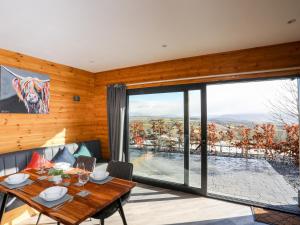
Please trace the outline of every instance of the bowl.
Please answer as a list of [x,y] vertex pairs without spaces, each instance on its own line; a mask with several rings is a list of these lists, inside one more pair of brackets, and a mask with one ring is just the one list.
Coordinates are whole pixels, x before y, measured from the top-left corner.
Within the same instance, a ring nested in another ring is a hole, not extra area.
[[4,181],[9,184],[13,185],[22,183],[26,181],[29,177],[29,174],[19,173],[15,174],[14,174],[7,177]]
[[70,163],[62,162],[58,162],[60,163],[55,163],[53,167],[53,168],[57,170],[61,170],[65,171],[70,169],[71,165]]
[[92,179],[97,180],[102,180],[106,179],[109,175],[109,172],[105,171],[93,171],[95,172],[91,173],[91,175],[90,175]]
[[54,186],[49,188],[48,188],[42,191],[39,195],[39,197],[46,201],[54,201],[59,199],[63,197],[67,193],[68,189],[66,187],[58,186]]

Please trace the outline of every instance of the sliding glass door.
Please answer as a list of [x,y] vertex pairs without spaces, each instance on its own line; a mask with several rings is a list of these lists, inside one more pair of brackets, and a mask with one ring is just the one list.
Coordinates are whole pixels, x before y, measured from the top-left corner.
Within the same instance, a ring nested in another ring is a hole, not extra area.
[[128,91],[128,151],[129,161],[134,164],[134,176],[144,182],[148,180],[150,184],[162,184],[166,187],[190,191],[219,198],[300,213],[298,205],[299,175],[299,89],[297,79],[285,78],[238,82],[170,87],[148,88]]
[[134,177],[152,180],[156,180],[157,182],[178,185],[185,188],[189,188],[201,191],[201,177],[202,179],[201,157],[203,149],[202,144],[202,137],[203,133],[201,129],[202,118],[201,113],[201,106],[202,86],[198,85],[194,87],[185,87],[183,86],[164,89],[156,88],[149,88],[141,90],[133,90],[128,92],[128,155],[129,161],[134,164]]

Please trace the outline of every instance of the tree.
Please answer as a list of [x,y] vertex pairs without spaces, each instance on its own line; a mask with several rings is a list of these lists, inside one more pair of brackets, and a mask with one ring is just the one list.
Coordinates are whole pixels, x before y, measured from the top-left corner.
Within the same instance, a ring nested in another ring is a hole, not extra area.
[[248,157],[248,153],[251,148],[251,140],[250,133],[251,129],[243,126],[241,126],[240,133],[241,138],[236,144],[236,146],[242,149],[242,156],[246,156],[247,159]]
[[288,156],[292,158],[297,165],[299,165],[299,125],[297,124],[294,124],[290,125],[286,125],[285,124],[284,129],[286,133],[286,140],[281,142],[279,145],[280,147],[281,152]]
[[216,124],[212,123],[209,123],[208,126],[208,145],[210,146],[210,150],[212,153],[214,150],[216,155],[216,143],[218,140]]
[[195,145],[197,146],[196,149],[193,149],[194,152],[196,152],[201,149],[197,147],[200,145],[201,141],[201,124],[199,123],[195,123],[190,126],[190,144],[191,146]]
[[174,125],[176,129],[177,136],[178,142],[178,148],[179,148],[178,150],[180,151],[182,143],[183,143],[184,135],[183,123],[178,121],[177,120],[174,124]]
[[297,79],[296,79],[292,81],[291,80],[283,81],[281,88],[277,91],[277,95],[274,99],[269,101],[270,110],[275,122],[282,124],[289,124],[298,123],[299,118],[298,99],[298,88]]
[[254,147],[257,149],[264,149],[264,153],[265,157],[269,157],[274,158],[274,153],[273,153],[275,141],[274,143],[274,140],[276,132],[275,125],[271,124],[261,124],[255,126],[253,138],[254,142]]
[[132,121],[134,122],[130,123],[130,133],[135,144],[137,144],[138,148],[142,148],[143,146],[145,134],[144,125],[143,127],[143,122],[139,121]]
[[226,132],[225,136],[226,134],[226,140],[228,141],[229,147],[229,153],[230,151],[231,145],[233,145],[234,133],[231,127],[229,126],[228,125]]
[[225,143],[226,139],[226,132],[225,132],[221,130],[221,131],[218,132],[219,136],[220,150],[221,153],[222,151],[222,146],[224,141]]

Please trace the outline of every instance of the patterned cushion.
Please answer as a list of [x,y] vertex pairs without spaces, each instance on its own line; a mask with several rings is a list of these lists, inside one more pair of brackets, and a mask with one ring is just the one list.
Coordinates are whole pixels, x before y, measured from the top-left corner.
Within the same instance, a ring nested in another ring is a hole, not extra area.
[[52,161],[53,163],[64,162],[70,163],[72,167],[74,165],[76,161],[75,157],[71,154],[67,147],[66,146],[62,149],[59,149],[59,150],[55,156],[53,157]]
[[[40,167],[39,161],[40,163],[41,156],[38,152],[34,152],[32,156],[31,160],[28,164],[26,168],[27,169],[39,169]],[[45,166],[47,167],[51,167],[52,163],[47,160],[45,162]]]
[[92,157],[92,155],[90,151],[85,144],[81,144],[80,147],[76,150],[77,151],[73,153],[75,154],[73,154],[75,158],[78,158],[80,156]]

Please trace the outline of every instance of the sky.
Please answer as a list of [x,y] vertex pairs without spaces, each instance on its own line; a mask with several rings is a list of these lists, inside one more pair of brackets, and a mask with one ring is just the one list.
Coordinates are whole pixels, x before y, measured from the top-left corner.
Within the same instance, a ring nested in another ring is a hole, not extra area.
[[[285,80],[260,81],[254,82],[246,82],[222,84],[207,85],[207,104],[208,116],[216,116],[232,114],[266,114],[270,113],[269,104],[270,101],[276,101],[276,99],[280,99],[283,91],[282,86],[284,82],[296,82],[296,80],[293,81],[285,79]],[[174,93],[167,93],[151,94],[130,96],[129,105],[129,115],[140,116],[183,116],[183,92],[176,92]],[[191,91],[189,95],[190,113],[191,116],[200,116],[200,91]]]

